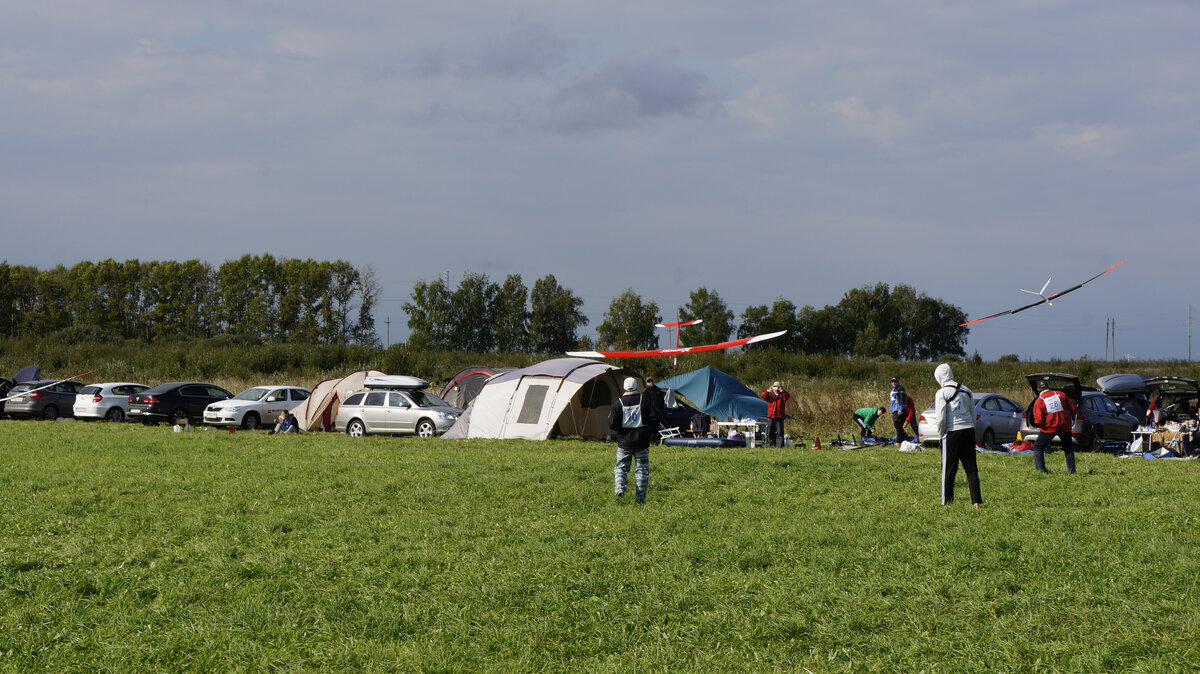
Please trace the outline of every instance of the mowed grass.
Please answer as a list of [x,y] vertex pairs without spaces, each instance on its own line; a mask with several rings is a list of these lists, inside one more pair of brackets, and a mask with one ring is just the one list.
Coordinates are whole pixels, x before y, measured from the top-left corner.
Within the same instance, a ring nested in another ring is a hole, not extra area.
[[1033,474],[1030,456],[980,455],[985,509],[970,508],[962,476],[955,504],[939,505],[937,452],[652,448],[650,501],[642,506],[612,498],[613,445],[579,442],[456,441],[218,432],[173,433],[165,426],[2,421],[0,430],[0,669],[17,670],[693,671],[1178,671],[1192,668],[1200,655],[1200,561],[1196,507],[1200,462],[1122,460],[1105,455],[1079,454],[1079,475],[1066,476],[1060,452],[1048,456],[1052,475]]

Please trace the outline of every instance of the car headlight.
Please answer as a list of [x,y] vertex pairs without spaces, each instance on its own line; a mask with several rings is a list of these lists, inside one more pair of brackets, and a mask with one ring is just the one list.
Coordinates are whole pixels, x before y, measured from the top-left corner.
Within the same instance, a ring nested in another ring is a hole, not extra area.
[[457,419],[457,415],[452,413],[442,412],[438,412],[438,416],[445,420],[453,420]]

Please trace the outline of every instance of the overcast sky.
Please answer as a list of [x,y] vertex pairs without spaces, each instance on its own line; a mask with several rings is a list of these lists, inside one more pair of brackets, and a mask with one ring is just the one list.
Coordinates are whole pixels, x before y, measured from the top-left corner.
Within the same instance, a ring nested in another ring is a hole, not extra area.
[[834,304],[850,288],[878,282],[907,284],[978,317],[1025,304],[1020,288],[1062,290],[1128,257],[1129,263],[1054,304],[972,326],[968,354],[1104,358],[1106,318],[1116,319],[1118,356],[1187,358],[1189,304],[1198,305],[1200,130],[1200,3],[1150,1],[832,2],[551,1],[461,2],[250,0],[173,3],[127,0],[0,4],[0,260],[45,268],[89,259],[203,259],[216,265],[247,253],[347,261],[376,268],[384,289],[377,322],[391,316],[393,342],[406,332],[401,307],[416,281],[480,271],[497,281],[517,272],[528,284],[549,273],[584,299],[592,333],[613,297],[629,286],[671,316],[698,286],[716,290],[735,312],[783,297],[800,306]]

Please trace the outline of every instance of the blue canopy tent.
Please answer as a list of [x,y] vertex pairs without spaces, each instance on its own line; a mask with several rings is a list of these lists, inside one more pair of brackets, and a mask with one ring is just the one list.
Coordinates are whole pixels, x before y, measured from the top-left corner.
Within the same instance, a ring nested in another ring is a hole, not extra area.
[[711,367],[706,366],[700,369],[679,375],[658,383],[661,389],[673,389],[689,400],[700,410],[716,419],[756,419],[765,418],[767,413],[767,403],[757,394],[734,377]]

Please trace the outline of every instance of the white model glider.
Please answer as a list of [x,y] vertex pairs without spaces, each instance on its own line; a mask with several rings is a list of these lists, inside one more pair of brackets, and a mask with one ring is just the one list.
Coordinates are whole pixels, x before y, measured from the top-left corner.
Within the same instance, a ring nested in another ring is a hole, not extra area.
[[1039,300],[1030,304],[1014,309],[1001,312],[959,324],[961,327],[1003,316],[1017,313],[1044,303],[1052,307],[1052,300],[1074,291],[1093,280],[1109,272],[1127,262],[1128,258],[1090,278],[1065,290],[1047,296],[1044,294],[1050,282],[1049,278],[1045,285],[1037,292],[1021,289],[1019,291],[1039,296]]

